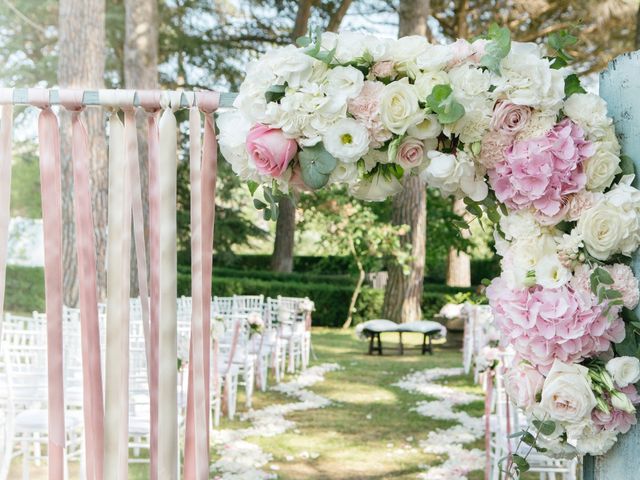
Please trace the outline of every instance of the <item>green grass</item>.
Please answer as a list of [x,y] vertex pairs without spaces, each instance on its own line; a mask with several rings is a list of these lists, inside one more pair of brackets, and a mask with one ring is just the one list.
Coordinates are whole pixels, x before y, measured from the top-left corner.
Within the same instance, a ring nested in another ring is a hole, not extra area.
[[[436,345],[434,355],[420,355],[417,351],[406,352],[404,356],[398,356],[393,344],[397,341],[397,334],[387,334],[383,339],[386,354],[382,357],[366,355],[367,343],[355,338],[352,332],[323,328],[314,330],[313,343],[317,359],[312,363],[338,362],[344,369],[326,375],[325,381],[312,387],[313,391],[334,401],[332,405],[324,409],[298,412],[287,417],[297,423],[296,427],[282,435],[270,438],[247,438],[274,456],[273,460],[265,469],[277,464],[279,478],[283,480],[377,480],[387,479],[402,480],[414,479],[422,470],[420,464],[437,464],[445,458],[424,454],[418,446],[419,440],[425,439],[429,431],[452,426],[453,422],[441,421],[421,416],[410,409],[425,396],[412,394],[391,385],[411,371],[434,367],[457,367],[461,365],[460,344],[452,341],[445,345]],[[273,403],[294,401],[283,395],[272,392],[257,392],[254,397],[254,408],[258,409]],[[468,392],[482,393],[468,376],[447,378],[447,384]],[[148,479],[148,465],[131,465],[129,479]],[[470,414],[480,416],[483,411],[482,401],[461,407]],[[9,478],[20,478],[21,459],[15,459]],[[244,422],[223,420],[221,428],[237,428],[247,426]],[[33,479],[46,478],[46,466],[31,469]],[[422,337],[405,335],[405,344],[419,344]],[[320,454],[316,459],[303,459],[298,455],[303,451]],[[78,463],[70,465],[70,478],[77,478]],[[470,475],[470,480],[481,480],[484,474],[478,471]],[[483,448],[483,442],[479,441],[469,447]],[[241,411],[244,405],[241,393],[238,403]],[[393,453],[398,448],[404,449],[401,455]],[[287,456],[295,457],[292,461],[286,461]]]

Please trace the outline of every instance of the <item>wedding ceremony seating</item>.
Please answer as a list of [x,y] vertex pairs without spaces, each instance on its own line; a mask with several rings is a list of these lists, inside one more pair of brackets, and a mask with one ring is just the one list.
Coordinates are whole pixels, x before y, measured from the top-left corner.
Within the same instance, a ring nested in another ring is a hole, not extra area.
[[[212,343],[210,389],[212,414],[210,428],[218,428],[223,411],[231,420],[236,415],[239,385],[244,388],[246,409],[251,409],[255,385],[263,391],[267,390],[269,369],[273,371],[273,378],[278,383],[283,380],[288,360],[287,374],[306,369],[311,348],[310,334],[312,302],[305,298],[270,298],[237,295],[232,297],[214,297],[211,310]],[[22,457],[22,479],[29,479],[30,465],[40,465],[46,461],[47,425],[46,315],[35,311],[30,317],[6,313],[2,328],[0,350],[0,423],[2,427],[0,447],[0,479],[7,478],[12,459]],[[129,435],[130,463],[149,462],[150,414],[149,380],[147,374],[147,354],[140,299],[131,299],[130,306],[129,350]],[[79,309],[64,308],[64,379],[65,397],[66,461],[84,462],[83,395],[80,340],[81,333]],[[179,424],[183,429],[186,416],[191,311],[192,303],[190,296],[177,299],[178,337],[178,388]],[[107,317],[105,305],[100,305],[99,312],[102,353],[104,348]]]
[[441,324],[434,321],[418,321],[399,324],[389,320],[383,319],[373,319],[357,325],[356,330],[357,334],[369,339],[369,347],[368,354],[371,355],[376,351],[379,355],[383,355],[383,349],[381,339],[381,333],[398,333],[399,340],[398,349],[399,353],[403,356],[405,348],[402,337],[403,333],[417,333],[423,335],[423,340],[420,349],[422,354],[428,353],[433,354],[432,343],[431,345],[432,338],[446,338],[447,329]]

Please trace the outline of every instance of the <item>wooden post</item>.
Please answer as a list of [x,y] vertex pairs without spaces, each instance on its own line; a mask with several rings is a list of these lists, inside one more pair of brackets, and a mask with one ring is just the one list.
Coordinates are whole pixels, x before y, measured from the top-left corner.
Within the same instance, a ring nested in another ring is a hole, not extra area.
[[[614,120],[617,134],[623,153],[632,159],[637,173],[640,172],[640,75],[640,51],[623,54],[610,62],[607,69],[600,74],[600,95],[607,101],[609,114]],[[586,457],[584,464],[584,480],[622,480],[636,478],[640,475],[640,425],[635,425],[627,434],[621,435],[612,449],[605,455],[597,457]],[[636,251],[632,259],[632,266],[635,276],[640,277],[640,252]],[[636,175],[633,185],[637,188],[640,184]],[[640,308],[636,308],[636,313],[640,313]]]

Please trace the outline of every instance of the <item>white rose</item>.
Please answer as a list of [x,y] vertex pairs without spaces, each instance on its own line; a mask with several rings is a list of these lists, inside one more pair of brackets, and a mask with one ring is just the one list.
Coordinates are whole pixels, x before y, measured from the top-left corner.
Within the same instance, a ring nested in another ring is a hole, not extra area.
[[374,177],[368,180],[362,179],[350,188],[350,193],[356,198],[367,201],[383,201],[389,197],[396,194],[402,190],[402,184],[393,176],[386,177],[380,174],[376,174]]
[[427,97],[431,94],[434,87],[438,85],[445,85],[450,83],[448,75],[445,71],[431,71],[420,74],[415,78],[414,85],[418,96],[421,101],[426,101]]
[[412,125],[407,129],[407,133],[412,136],[421,140],[434,139],[442,132],[442,125],[438,122],[436,114],[426,114],[422,122]]
[[420,69],[428,71],[441,71],[453,57],[453,51],[449,45],[437,45],[428,45],[424,52],[417,55],[416,62],[417,65]]
[[495,79],[497,85],[493,93],[500,98],[506,98],[517,105],[526,105],[543,110],[557,112],[562,105],[564,94],[564,75],[560,70],[552,69],[549,60],[543,58],[540,45],[529,43],[512,42],[510,53],[501,61],[501,75]]
[[364,84],[364,74],[359,70],[350,66],[338,66],[331,69],[326,76],[326,94],[330,97],[334,98],[342,104],[348,99],[357,97],[360,93]]
[[545,288],[559,288],[568,282],[572,278],[570,270],[563,266],[557,256],[554,254],[552,255],[547,255],[538,261],[535,267],[535,273],[536,283]]
[[607,116],[607,104],[600,96],[589,93],[577,93],[570,96],[565,102],[563,106],[564,113],[572,120],[584,129],[588,137],[594,137],[598,138],[604,135],[612,123],[612,119]]
[[243,180],[259,180],[259,175],[247,150],[246,145],[246,138],[252,125],[243,115],[239,110],[232,110],[220,114],[217,118],[217,124],[220,132],[218,139],[222,155],[227,162],[231,165],[233,172]]
[[631,384],[634,384],[640,381],[640,361],[637,357],[623,356],[621,357],[616,357],[608,361],[606,365],[606,370],[612,377],[618,387],[623,388]]
[[380,112],[383,125],[392,132],[398,135],[404,134],[410,126],[414,125],[421,122],[423,118],[423,114],[420,109],[418,99],[414,89],[408,82],[408,78],[403,79],[386,85],[382,91],[380,102]]
[[350,184],[354,182],[358,179],[358,169],[356,163],[347,163],[339,162],[336,167],[331,174],[329,181],[329,183],[346,183]]
[[572,423],[577,423],[589,417],[596,404],[596,400],[592,390],[587,368],[577,364],[566,364],[558,360],[555,360],[550,371],[545,380],[542,391],[540,404],[542,408],[549,416],[551,420]]
[[346,163],[353,163],[358,161],[369,149],[369,133],[365,126],[353,119],[346,118],[337,122],[328,129],[323,137],[324,146],[327,151],[336,158]]
[[596,150],[595,154],[584,162],[584,171],[587,177],[586,188],[591,191],[601,192],[610,186],[613,181],[615,176],[622,171],[620,167],[620,159],[615,154],[610,151],[610,145],[606,143],[595,142]]
[[528,409],[534,406],[536,402],[537,395],[541,392],[544,381],[544,377],[532,366],[527,364],[521,364],[507,371],[505,378],[505,391],[512,402],[517,406],[524,409]]
[[[589,254],[599,260],[605,261],[611,256],[620,252],[630,255],[635,249],[627,249],[627,253],[622,251],[624,246],[630,247],[625,241],[632,233],[629,229],[634,225],[627,225],[628,219],[637,224],[637,217],[629,218],[622,209],[604,199],[591,208],[586,210],[578,220],[576,227]],[[637,236],[637,226],[633,233]],[[632,242],[631,248],[637,242]]]

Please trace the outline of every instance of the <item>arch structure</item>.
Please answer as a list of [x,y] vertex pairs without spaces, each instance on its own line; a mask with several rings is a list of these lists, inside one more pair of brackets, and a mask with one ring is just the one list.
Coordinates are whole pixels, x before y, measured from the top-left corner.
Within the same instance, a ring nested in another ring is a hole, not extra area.
[[[333,188],[362,201],[383,201],[399,192],[406,177],[417,177],[427,186],[464,201],[468,213],[494,230],[496,251],[501,257],[502,274],[488,285],[486,292],[504,346],[516,357],[506,376],[507,392],[528,417],[527,442],[552,453],[569,456],[606,454],[636,423],[636,405],[640,399],[635,384],[640,378],[637,308],[639,296],[635,254],[640,243],[640,197],[631,156],[637,152],[637,127],[631,119],[640,112],[632,74],[622,77],[615,62],[603,75],[602,96],[586,92],[568,66],[571,57],[564,51],[576,40],[567,34],[553,35],[552,47],[511,41],[509,30],[493,26],[484,38],[436,46],[418,35],[392,40],[359,33],[316,33],[298,40],[298,45],[271,49],[249,65],[232,110],[219,115],[221,153],[237,175],[249,184],[256,204],[270,218],[278,196]],[[526,471],[526,459],[515,455],[509,469]]]

